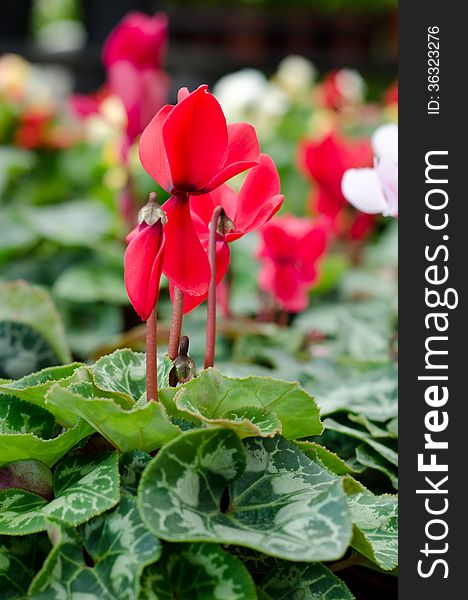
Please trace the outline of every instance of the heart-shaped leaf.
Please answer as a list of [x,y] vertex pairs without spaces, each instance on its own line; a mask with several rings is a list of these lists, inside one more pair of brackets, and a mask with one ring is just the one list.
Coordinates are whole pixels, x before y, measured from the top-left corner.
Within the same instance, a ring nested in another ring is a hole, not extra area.
[[99,517],[82,528],[82,536],[87,553],[95,562],[94,567],[87,567],[84,560],[80,539],[76,532],[53,519],[48,520],[48,533],[54,544],[54,548],[32,583],[29,591],[33,598],[39,600],[73,600],[79,597],[99,598],[99,600],[138,600],[140,587],[140,577],[144,567],[158,559],[161,551],[159,540],[143,526],[134,499],[128,496],[123,496],[119,505],[115,510]]
[[[136,403],[146,391],[146,375],[145,354],[134,352],[128,349],[119,349],[109,355],[102,357],[91,367],[95,384],[99,389],[109,392],[114,392],[134,400]],[[169,358],[165,355],[158,355],[158,387],[169,387],[169,373],[173,365]]]
[[176,437],[180,434],[180,429],[171,422],[163,405],[158,402],[150,402],[141,405],[137,404],[131,410],[126,410],[111,398],[90,398],[74,392],[57,384],[51,388],[47,394],[47,406],[55,407],[62,410],[69,410],[77,416],[82,418],[119,450],[126,451],[137,449],[147,451],[155,450]]
[[[281,425],[283,437],[292,439],[321,434],[322,429],[318,408],[313,397],[300,388],[299,384],[262,377],[249,377],[242,379],[225,377],[212,367],[201,372],[198,377],[183,386],[176,396],[175,401],[178,408],[206,422],[216,424],[218,419],[225,421],[227,414],[235,415],[240,411],[245,411],[247,407],[263,411],[259,415],[260,420],[265,419],[266,413],[275,414]],[[265,428],[261,434],[271,435],[278,427],[271,416],[265,422]],[[260,429],[258,422],[248,419],[252,424],[250,432],[244,431],[244,435],[255,435],[255,429]]]
[[0,534],[15,535],[23,535],[45,530],[47,517],[52,516],[70,525],[79,525],[113,507],[119,501],[119,480],[117,454],[113,453],[100,455],[71,457],[63,460],[55,469],[54,478],[54,488],[55,498],[49,503],[38,495],[18,489],[0,490]]
[[139,485],[139,507],[146,525],[158,536],[169,541],[209,541],[250,547],[271,555],[291,560],[315,561],[336,559],[342,556],[349,544],[351,535],[351,522],[341,481],[321,466],[308,458],[293,444],[282,438],[249,438],[242,443],[233,431],[226,429],[205,429],[186,432],[162,449],[145,470]]
[[166,545],[162,557],[156,565],[145,568],[142,579],[142,590],[139,600],[165,600],[175,598],[186,598],[192,600],[256,600],[255,586],[247,570],[236,557],[224,551],[217,544],[199,543],[197,544],[188,544]]

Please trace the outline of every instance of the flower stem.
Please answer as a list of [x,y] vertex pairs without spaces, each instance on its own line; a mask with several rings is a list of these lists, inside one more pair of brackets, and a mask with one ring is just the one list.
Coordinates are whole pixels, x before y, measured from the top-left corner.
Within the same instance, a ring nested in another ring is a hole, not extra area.
[[211,269],[211,278],[208,292],[207,307],[206,345],[205,359],[204,364],[205,369],[214,365],[216,338],[216,289],[217,285],[216,276],[216,250],[218,222],[224,211],[222,206],[217,206],[213,212],[210,225],[210,232],[208,252],[208,258]]
[[155,307],[147,321],[146,326],[146,388],[147,402],[153,401],[158,402],[157,367],[157,307]]
[[183,311],[184,297],[182,291],[175,286],[172,307],[172,318],[168,346],[168,354],[171,360],[175,360],[179,352],[179,346],[181,334],[183,318]]

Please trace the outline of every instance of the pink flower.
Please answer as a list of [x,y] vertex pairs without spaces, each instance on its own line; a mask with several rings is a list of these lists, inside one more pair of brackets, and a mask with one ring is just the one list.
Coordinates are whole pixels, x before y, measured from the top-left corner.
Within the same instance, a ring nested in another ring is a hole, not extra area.
[[152,119],[155,113],[164,105],[167,100],[169,88],[169,78],[163,71],[149,68],[145,69],[136,68],[131,62],[121,60],[111,65],[108,70],[108,78],[110,90],[121,99],[127,115],[127,123],[126,132],[127,138],[124,150],[136,139]]
[[261,231],[262,244],[258,255],[261,261],[260,277],[259,282],[261,289],[271,294],[281,308],[289,312],[299,312],[305,309],[308,303],[308,292],[316,281],[318,277],[318,267],[319,261],[325,251],[327,243],[327,235],[325,227],[316,223],[311,219],[285,215],[265,225]]
[[187,294],[197,296],[207,292],[211,273],[206,253],[194,227],[190,210],[189,196],[211,192],[236,174],[257,165],[260,155],[257,137],[254,128],[245,123],[228,125],[218,101],[208,91],[207,85],[203,85],[190,94],[186,88],[180,89],[178,105],[167,105],[160,110],[145,129],[140,140],[139,151],[141,163],[147,172],[172,196],[163,206],[168,218],[166,229],[167,245],[164,273],[173,284]]
[[375,154],[374,168],[350,169],[344,173],[342,184],[343,194],[353,206],[365,213],[372,214],[380,213],[386,216],[398,217],[398,127],[392,123],[378,128],[373,135],[372,142]]
[[121,152],[125,158],[128,148],[148,124],[154,115],[167,101],[169,86],[169,78],[162,70],[168,35],[166,15],[159,13],[151,17],[139,12],[131,12],[119,23],[110,34],[103,49],[103,62],[106,68],[111,92],[121,99],[127,114],[126,138]]
[[168,35],[168,20],[166,14],[158,13],[151,17],[143,13],[134,11],[128,14],[122,20],[113,30],[107,38],[103,51],[103,61],[105,68],[109,69],[112,65],[123,60],[129,62],[136,68],[140,70],[161,68],[166,50]]

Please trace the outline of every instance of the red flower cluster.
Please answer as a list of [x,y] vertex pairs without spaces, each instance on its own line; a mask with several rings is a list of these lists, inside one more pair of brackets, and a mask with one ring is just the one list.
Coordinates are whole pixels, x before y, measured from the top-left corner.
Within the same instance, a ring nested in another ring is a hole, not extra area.
[[372,226],[374,220],[372,216],[355,212],[350,224],[349,219],[349,205],[342,193],[341,182],[346,169],[372,166],[372,150],[369,141],[350,141],[334,132],[317,141],[311,141],[303,142],[299,147],[298,162],[301,169],[304,173],[317,187],[316,193],[312,192],[311,201],[311,208],[313,212],[324,216],[329,219],[332,230],[339,235],[347,234],[353,239],[360,239],[366,235]]
[[259,257],[261,261],[260,280],[260,287],[271,294],[281,308],[289,312],[299,312],[307,308],[308,298],[308,292],[317,280],[319,262],[326,249],[327,241],[327,228],[307,218],[301,218],[290,215],[284,215],[265,225],[261,231],[262,243],[259,253]]
[[[149,252],[143,248],[147,238],[140,235],[145,229],[131,235],[132,257],[143,257],[146,272],[156,272],[161,265],[172,286],[181,290],[185,296],[185,311],[190,310],[205,300],[211,277],[211,270],[207,255],[209,235],[209,224],[215,206],[223,206],[225,214],[217,242],[217,280],[221,279],[228,268],[230,255],[227,243],[263,225],[279,208],[283,200],[279,190],[279,177],[271,158],[261,155],[255,129],[246,123],[228,125],[218,102],[204,84],[191,93],[185,88],[180,90],[177,105],[165,105],[154,117],[141,136],[139,149],[141,163],[146,170],[172,197],[162,206],[167,217],[164,257],[156,251]],[[137,308],[153,295],[144,291],[145,285],[153,285],[151,280],[133,282],[138,276],[128,268],[127,289],[140,290],[130,296],[139,315],[146,315],[148,311]],[[224,182],[247,169],[251,169],[237,196]]]
[[167,102],[169,79],[162,69],[162,65],[166,50],[168,33],[167,28],[167,17],[161,12],[151,17],[139,12],[132,12],[126,16],[108,37],[103,50],[103,61],[107,71],[110,90],[121,99],[127,114],[127,139],[124,145],[124,155],[127,148],[143,130],[156,112]]

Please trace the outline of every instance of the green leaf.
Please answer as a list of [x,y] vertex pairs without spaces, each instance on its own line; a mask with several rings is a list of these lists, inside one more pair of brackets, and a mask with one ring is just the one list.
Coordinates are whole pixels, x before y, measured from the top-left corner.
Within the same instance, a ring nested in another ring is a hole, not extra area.
[[53,350],[61,363],[69,362],[71,358],[62,323],[60,317],[47,292],[39,287],[30,285],[22,281],[17,281],[6,283],[0,283],[0,321],[7,321],[19,323],[26,325],[35,330],[44,338]]
[[143,451],[133,450],[122,454],[119,461],[119,468],[122,490],[132,495],[137,495],[138,486],[142,473],[151,460],[151,455]]
[[353,596],[343,581],[336,576],[322,564],[296,564],[277,560],[274,570],[261,582],[261,588],[271,600],[355,600]]
[[[281,423],[276,415],[260,408],[249,406],[241,407],[220,413],[219,417],[208,417],[195,406],[190,401],[201,397],[199,395],[191,394],[185,394],[181,389],[181,393],[175,396],[176,407],[180,410],[186,412],[208,426],[219,426],[232,429],[242,438],[255,436],[272,437],[281,432]],[[213,410],[204,411],[213,414]]]
[[398,411],[397,392],[397,372],[394,366],[382,369],[373,370],[368,373],[353,376],[340,381],[339,385],[329,386],[316,392],[318,397],[318,402],[322,409],[322,417],[340,411],[362,414],[375,421],[380,422],[396,417]]
[[199,543],[197,544],[188,544],[166,545],[161,560],[155,565],[145,569],[142,579],[142,591],[139,600],[171,600],[175,598],[185,598],[193,600],[256,600],[255,586],[247,570],[236,557],[224,551],[217,544]]
[[317,462],[318,459],[328,470],[337,475],[345,475],[355,473],[354,469],[346,462],[335,453],[321,445],[315,442],[309,441],[302,442],[296,442],[297,447],[308,457]]
[[2,211],[0,214],[0,261],[4,261],[14,256],[20,252],[25,252],[35,244],[37,237],[31,229],[23,224],[12,219],[9,215]]
[[242,443],[231,429],[205,429],[186,432],[161,450],[144,472],[139,487],[139,507],[144,521],[155,534],[168,541],[210,541],[226,544],[237,544],[259,550],[268,554],[291,560],[319,561],[336,559],[343,555],[350,541],[351,526],[341,481],[300,452],[295,445],[282,438],[249,438]]
[[[54,295],[59,298],[76,302],[105,302],[111,304],[128,304],[129,302],[125,289],[124,282],[123,269],[118,269],[111,267],[107,264],[96,264],[96,262],[91,262],[71,266],[60,275],[55,282],[53,289]],[[123,264],[123,254],[122,256],[122,266]]]
[[[91,367],[93,374],[95,385],[103,391],[114,392],[131,399],[137,402],[146,391],[146,373],[145,354],[134,352],[128,349],[119,349],[109,355],[102,357]],[[172,361],[165,355],[158,355],[158,387],[169,387],[169,373],[172,368]]]
[[64,409],[57,409],[54,407],[46,406],[45,397],[48,390],[55,384],[66,385],[74,381],[78,381],[87,377],[87,372],[83,370],[78,371],[82,363],[73,363],[68,365],[48,368],[42,370],[36,373],[33,373],[15,381],[0,385],[0,391],[45,408],[55,416],[58,422],[64,425],[75,425],[77,421],[72,412],[65,407]]
[[395,489],[398,489],[398,478],[396,470],[393,466],[378,453],[370,448],[365,446],[358,446],[356,449],[356,458],[359,462],[361,464],[367,467],[381,472],[389,478],[392,485]]
[[27,597],[27,592],[29,585],[35,574],[40,568],[47,554],[49,546],[46,536],[42,535],[23,538],[0,536],[0,597],[4,600],[25,600]]
[[351,544],[356,550],[385,570],[393,570],[398,564],[398,501],[396,496],[386,495],[376,496],[365,490],[360,492],[349,495],[347,500],[354,526],[354,532]]
[[350,413],[346,417],[351,421],[359,425],[366,429],[369,434],[374,438],[395,438],[398,437],[386,428],[384,429],[371,421],[364,415],[361,414],[357,415]]
[[46,517],[52,516],[72,526],[79,525],[113,507],[119,501],[119,481],[117,453],[107,453],[102,455],[78,456],[65,459],[56,467],[54,475],[54,486],[55,498],[49,503],[38,495],[18,489],[0,490],[0,534],[15,535],[24,535],[46,530]]
[[[292,439],[321,434],[322,429],[318,408],[314,399],[297,384],[265,377],[249,377],[242,379],[225,377],[215,369],[210,368],[201,372],[198,377],[183,386],[176,396],[175,401],[178,408],[209,423],[216,424],[217,419],[223,419],[223,427],[227,414],[235,415],[239,410],[245,411],[246,407],[259,409],[263,412],[257,415],[256,429],[260,429],[258,421],[265,418],[265,413],[275,414],[281,424],[283,437]],[[271,435],[278,426],[271,417],[266,420],[263,432]],[[249,426],[251,430],[247,435],[255,435],[254,428]]]
[[27,460],[31,459],[40,461],[51,467],[54,464],[82,440],[93,432],[92,428],[84,421],[78,420],[72,428],[65,430],[55,437],[51,437],[55,427],[53,416],[40,407],[20,400],[16,398],[0,394],[0,465],[19,460]]
[[47,439],[52,437],[55,429],[55,421],[53,415],[39,406],[21,400],[13,396],[0,393],[0,435],[14,433],[31,433],[42,438]]
[[392,464],[396,466],[398,465],[398,456],[397,452],[388,446],[375,440],[367,433],[357,429],[352,428],[337,422],[330,418],[324,421],[325,429],[333,431],[361,441],[368,445],[372,448]]
[[55,384],[46,395],[47,405],[62,410],[68,410],[88,423],[114,446],[123,452],[135,449],[149,451],[157,449],[179,435],[180,429],[171,422],[163,405],[159,402],[152,402],[136,405],[130,409],[126,409],[111,398],[102,398],[88,397]]
[[78,246],[90,246],[110,232],[112,216],[110,211],[102,202],[90,200],[77,200],[48,206],[38,207],[28,207],[24,211],[24,218],[35,232],[45,238],[63,245]]
[[101,600],[138,600],[140,588],[140,577],[144,567],[158,559],[161,552],[160,541],[144,527],[138,512],[135,499],[128,496],[123,496],[119,506],[111,512],[99,517],[83,527],[82,535],[87,553],[94,560],[95,566],[91,568],[85,565],[79,536],[71,529],[52,519],[48,521],[48,532],[54,543],[54,547],[41,570],[37,575],[30,587],[30,596],[36,600],[74,600],[78,598],[97,598]]
[[59,364],[60,360],[45,338],[38,332],[31,327],[25,324],[8,321],[0,321],[0,376],[10,378],[17,378],[36,370],[52,365]]

